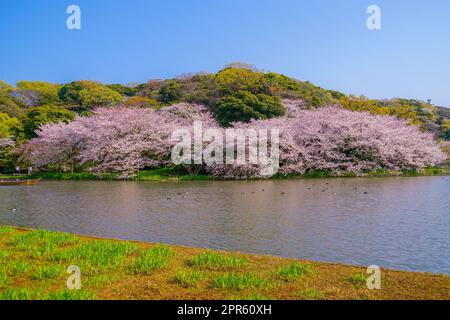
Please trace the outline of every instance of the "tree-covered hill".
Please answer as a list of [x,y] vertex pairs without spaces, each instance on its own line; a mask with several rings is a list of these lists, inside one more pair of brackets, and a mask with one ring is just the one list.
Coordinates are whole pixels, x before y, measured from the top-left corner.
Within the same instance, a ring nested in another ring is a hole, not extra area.
[[377,100],[349,95],[319,87],[307,81],[300,81],[278,73],[261,71],[250,65],[239,63],[233,63],[216,73],[204,73],[188,74],[171,79],[161,80],[151,80],[143,84],[126,85],[120,84],[102,84],[98,82],[84,80],[63,84],[56,84],[40,81],[20,81],[14,86],[0,80],[0,109],[2,130],[14,135],[17,140],[32,138],[36,129],[42,124],[50,122],[69,121],[73,120],[76,114],[88,114],[97,106],[113,106],[118,104],[156,109],[179,102],[186,102],[206,105],[212,112],[220,124],[227,126],[236,121],[248,121],[252,119],[266,119],[283,115],[285,111],[281,99],[303,100],[305,108],[313,108],[338,104],[347,109],[355,111],[365,111],[378,115],[393,115],[434,134],[439,139],[450,140],[450,112],[448,108],[434,106],[422,101],[397,98],[386,100]]

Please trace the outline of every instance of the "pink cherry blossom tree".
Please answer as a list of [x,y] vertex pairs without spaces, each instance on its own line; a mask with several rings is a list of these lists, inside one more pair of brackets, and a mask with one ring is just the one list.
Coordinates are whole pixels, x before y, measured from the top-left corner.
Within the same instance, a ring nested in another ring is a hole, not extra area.
[[[422,169],[428,166],[434,166],[445,160],[447,156],[439,148],[431,134],[421,132],[419,129],[393,117],[379,116],[374,116],[367,113],[350,111],[337,107],[331,107],[308,110],[304,109],[301,103],[294,101],[285,101],[287,113],[283,118],[253,121],[249,124],[235,123],[234,128],[243,128],[268,129],[276,127],[280,130],[280,165],[279,174],[301,174],[312,171],[326,171],[338,176],[348,172],[359,174],[380,169],[391,170]],[[237,178],[258,177],[259,169],[257,165],[223,165],[213,166],[207,169],[212,175],[230,178]]]
[[[447,155],[440,150],[431,134],[424,133],[415,127],[393,117],[377,116],[362,112],[355,112],[336,107],[327,107],[308,110],[301,101],[284,100],[287,112],[284,117],[233,124],[234,129],[279,129],[280,135],[280,174],[301,174],[312,171],[321,170],[338,175],[349,172],[360,174],[379,169],[393,170],[418,169],[436,165],[446,159]],[[186,128],[192,132],[194,121],[201,121],[204,129],[210,128],[219,129],[218,124],[209,110],[204,106],[182,103],[155,111],[148,109],[119,107],[96,109],[90,117],[79,117],[70,123],[49,124],[42,126],[38,132],[38,137],[28,142],[22,149],[22,158],[31,161],[35,167],[46,168],[57,167],[62,170],[74,170],[83,166],[97,173],[116,172],[128,177],[143,168],[171,165],[171,152],[175,142],[171,141],[171,134],[175,129]],[[228,178],[239,178],[258,177],[261,170],[257,164],[230,165],[218,164],[207,166],[186,165],[186,170],[195,173],[200,168],[205,169],[211,175]]]
[[38,132],[38,137],[30,141],[23,149],[23,160],[29,160],[37,167],[57,166],[64,171],[68,168],[72,171],[78,167],[85,166],[97,173],[114,172],[121,173],[126,176],[146,167],[156,167],[171,164],[171,150],[174,143],[170,138],[173,131],[178,128],[191,126],[194,121],[201,121],[207,125],[217,125],[211,114],[205,107],[186,104],[179,104],[155,111],[148,109],[119,107],[111,108],[97,108],[90,117],[79,117],[74,121],[68,124],[61,123],[43,125]]

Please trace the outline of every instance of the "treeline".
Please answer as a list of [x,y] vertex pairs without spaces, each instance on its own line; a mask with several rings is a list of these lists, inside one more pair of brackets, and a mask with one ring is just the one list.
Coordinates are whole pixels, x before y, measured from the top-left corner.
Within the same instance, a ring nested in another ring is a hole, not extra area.
[[16,160],[7,149],[12,143],[21,144],[36,136],[36,131],[42,124],[63,122],[68,123],[74,120],[77,115],[89,116],[95,108],[119,105],[133,107],[157,109],[180,102],[185,102],[204,105],[208,107],[217,122],[223,126],[229,126],[235,122],[248,122],[252,119],[268,119],[285,115],[286,111],[281,99],[302,100],[306,109],[317,108],[321,106],[340,105],[344,108],[355,111],[366,111],[375,115],[391,115],[417,126],[423,131],[431,132],[439,139],[450,140],[450,120],[449,109],[435,107],[422,101],[402,99],[380,100],[372,100],[365,97],[348,96],[336,91],[323,89],[308,82],[296,80],[275,72],[263,72],[250,65],[239,63],[233,63],[216,73],[205,73],[189,74],[166,80],[151,80],[143,84],[124,85],[120,84],[106,84],[85,80],[62,84],[57,84],[40,81],[20,81],[14,86],[0,80],[0,137],[3,141],[0,153],[0,170],[7,168]]

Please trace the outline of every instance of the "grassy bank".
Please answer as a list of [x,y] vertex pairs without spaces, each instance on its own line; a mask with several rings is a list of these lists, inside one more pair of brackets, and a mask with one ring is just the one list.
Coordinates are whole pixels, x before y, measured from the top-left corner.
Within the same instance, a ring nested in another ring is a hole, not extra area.
[[[160,169],[145,170],[139,171],[134,177],[127,180],[142,181],[200,181],[223,180],[219,178],[203,174],[189,175],[175,168],[158,168]],[[60,173],[45,172],[35,174],[30,176],[26,175],[0,175],[0,179],[31,179],[54,180],[124,180],[117,174],[106,174],[99,176],[89,172],[71,173]],[[405,177],[418,176],[433,176],[446,175],[450,174],[449,166],[436,168],[427,168],[421,171],[414,170],[404,171],[394,171],[380,170],[366,173],[363,177],[384,177],[401,176]],[[306,173],[302,175],[276,175],[270,178],[274,180],[291,179],[327,178],[337,177],[326,171],[315,171]],[[355,178],[360,177],[353,173],[349,172],[340,175],[339,177],[351,177]]]
[[[0,299],[193,299],[450,299],[450,276],[443,275],[382,270],[381,290],[367,290],[365,268],[335,264],[311,262],[267,256],[223,252],[175,246],[92,238],[45,231],[32,231],[0,226]],[[65,273],[69,265],[80,266],[82,290],[66,290],[66,282],[69,275]]]

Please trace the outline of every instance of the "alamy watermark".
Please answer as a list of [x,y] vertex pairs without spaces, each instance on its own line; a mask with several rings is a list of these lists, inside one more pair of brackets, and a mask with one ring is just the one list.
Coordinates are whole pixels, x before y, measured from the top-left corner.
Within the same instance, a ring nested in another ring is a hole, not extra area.
[[71,274],[70,275],[67,280],[66,284],[68,289],[71,290],[80,290],[81,288],[81,272],[80,267],[74,265],[70,265],[67,269],[67,274]]
[[382,27],[381,22],[381,10],[379,6],[375,5],[370,5],[367,9],[366,13],[370,16],[367,18],[366,25],[369,30],[381,30]]
[[204,131],[202,121],[195,121],[193,127],[193,131],[187,128],[177,129],[172,133],[171,138],[173,142],[177,142],[172,150],[171,157],[173,164],[193,164],[197,165],[206,164],[207,166],[220,165],[257,165],[260,169],[260,176],[272,176],[278,172],[279,166],[279,129],[271,129],[269,135],[269,130],[265,129],[256,130],[251,128],[243,129],[228,128],[224,130],[215,128],[209,128]]
[[381,270],[379,266],[375,265],[372,265],[368,267],[366,273],[370,275],[367,279],[366,284],[368,289],[371,290],[377,289],[377,290],[381,289]]
[[79,6],[77,5],[71,5],[67,7],[66,12],[69,16],[66,21],[66,23],[67,29],[72,30],[80,30],[81,28],[81,10]]
[[[69,30],[81,30],[81,8],[77,5],[73,4],[68,6],[66,10],[66,14],[70,14],[66,21],[66,25]],[[369,30],[381,30],[382,26],[381,21],[381,8],[377,5],[372,5],[368,6],[366,12],[369,16],[366,21],[366,25]]]

